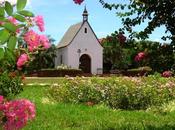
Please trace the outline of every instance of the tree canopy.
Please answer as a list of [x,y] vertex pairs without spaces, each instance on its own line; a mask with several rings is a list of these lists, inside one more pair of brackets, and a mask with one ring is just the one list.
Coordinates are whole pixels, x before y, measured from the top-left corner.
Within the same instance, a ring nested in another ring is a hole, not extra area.
[[[165,33],[162,34],[163,38],[161,39],[166,40],[166,38],[170,38],[173,42],[175,45],[175,0],[128,0],[128,4],[122,4],[117,2],[117,0],[115,4],[106,3],[105,0],[99,0],[103,6],[104,7],[110,9],[110,10],[115,9],[116,9],[117,13],[118,16],[122,18],[123,28],[121,29],[128,31],[131,35],[129,36],[134,37],[140,38],[144,39],[149,37],[147,36],[152,33],[156,27],[159,27],[163,25],[167,28],[166,29]],[[141,31],[137,33],[132,28],[146,21],[148,21],[148,25]],[[165,35],[168,31],[171,35],[169,36]]]

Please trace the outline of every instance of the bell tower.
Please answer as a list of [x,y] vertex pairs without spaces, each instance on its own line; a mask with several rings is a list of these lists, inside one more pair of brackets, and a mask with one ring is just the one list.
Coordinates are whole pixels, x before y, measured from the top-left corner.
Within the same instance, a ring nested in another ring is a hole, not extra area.
[[86,6],[85,6],[83,14],[82,13],[83,18],[83,22],[88,21],[88,12],[86,8]]

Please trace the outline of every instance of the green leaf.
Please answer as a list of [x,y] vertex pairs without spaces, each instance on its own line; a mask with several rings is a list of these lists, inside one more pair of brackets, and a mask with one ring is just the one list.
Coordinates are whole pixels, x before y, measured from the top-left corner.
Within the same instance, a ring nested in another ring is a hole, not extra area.
[[5,19],[4,17],[0,17],[0,20],[1,22],[6,20]]
[[1,30],[0,31],[0,43],[1,45],[5,44],[5,42],[9,39],[10,35],[10,33],[5,29]]
[[5,3],[5,9],[8,15],[11,16],[13,12],[13,8],[11,4],[7,1]]
[[18,13],[24,16],[30,17],[34,17],[34,14],[32,12],[25,10],[21,11],[18,12]]
[[3,26],[8,30],[14,32],[16,32],[17,28],[18,27],[13,24],[9,22],[5,23]]
[[17,40],[18,39],[14,36],[11,36],[7,44],[7,46],[10,50],[14,50],[16,46]]
[[4,17],[5,14],[4,7],[0,7],[0,17]]
[[21,28],[27,26],[24,24],[20,24],[16,26],[19,28]]
[[14,51],[13,51],[8,48],[4,48],[5,50],[5,56],[8,60],[12,61],[11,60],[14,62],[15,62],[15,58]]
[[14,17],[14,18],[21,22],[25,22],[26,20],[24,19],[26,18],[20,15],[16,14],[12,16]]
[[3,48],[0,48],[0,60],[4,58],[4,52]]
[[20,11],[24,9],[27,3],[27,0],[17,0],[17,11]]

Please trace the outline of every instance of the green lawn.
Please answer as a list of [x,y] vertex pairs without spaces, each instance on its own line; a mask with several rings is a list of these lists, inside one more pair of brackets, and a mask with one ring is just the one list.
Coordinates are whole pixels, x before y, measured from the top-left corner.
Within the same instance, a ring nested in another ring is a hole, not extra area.
[[27,77],[25,81],[24,82],[24,83],[29,84],[33,83],[31,84],[37,84],[41,83],[44,84],[48,84],[59,83],[61,80],[62,79],[64,78],[52,77],[44,77],[40,78],[36,77]]
[[48,86],[38,86],[29,86],[24,87],[24,91],[19,95],[18,94],[17,98],[26,98],[32,100],[36,105],[37,113],[36,118],[33,122],[29,123],[27,127],[23,130],[118,130],[116,129],[123,130],[152,130],[175,130],[175,112],[168,113],[163,115],[161,114],[155,114],[151,112],[137,111],[129,111],[115,110],[109,109],[103,106],[92,106],[94,107],[83,105],[78,105],[59,103],[54,102],[52,99],[48,98],[47,94]]

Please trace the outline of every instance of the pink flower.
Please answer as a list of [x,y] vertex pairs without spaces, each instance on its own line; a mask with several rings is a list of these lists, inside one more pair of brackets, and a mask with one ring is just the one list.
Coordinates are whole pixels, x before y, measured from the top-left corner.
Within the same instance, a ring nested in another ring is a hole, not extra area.
[[29,61],[29,56],[27,54],[23,54],[18,58],[17,63],[17,67],[20,71],[22,68],[26,63],[27,62]]
[[44,27],[44,23],[43,16],[39,15],[35,17],[34,20],[40,31],[43,32],[45,30]]
[[162,77],[168,77],[166,78],[171,77],[172,77],[173,73],[170,71],[165,71],[162,73]]
[[29,51],[32,52],[40,47],[45,47],[43,48],[48,49],[50,47],[49,38],[48,40],[47,36],[43,35],[40,35],[36,33],[32,30],[31,30],[25,34],[24,37],[24,42],[25,40],[28,46]]
[[145,54],[144,52],[140,52],[135,56],[134,60],[137,62],[138,62],[144,59],[146,55]]
[[35,117],[36,113],[35,109],[35,105],[28,100],[23,99],[17,100],[16,100],[4,103],[3,106],[1,103],[1,108],[4,108],[0,110],[2,111],[4,116],[5,116],[6,120],[4,123],[4,129],[7,130],[15,130],[23,128],[27,123],[29,120],[33,120]]
[[4,97],[0,95],[0,103],[2,103],[4,99]]
[[19,24],[17,22],[17,21],[14,17],[9,17],[8,20],[15,25]]
[[144,58],[145,57],[145,53],[144,52],[140,52],[139,54],[138,52],[138,56],[141,58]]
[[77,4],[81,4],[84,0],[72,0]]
[[38,48],[39,44],[40,37],[37,33],[32,30],[28,31],[24,36],[24,40],[27,44],[29,49],[30,52],[31,50],[31,52]]
[[5,22],[0,21],[0,25],[1,27],[4,23]]
[[46,49],[50,48],[50,45],[48,37],[44,35],[40,35],[40,44]]

